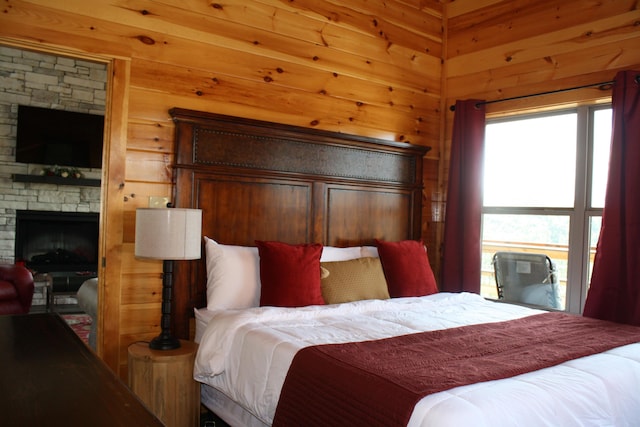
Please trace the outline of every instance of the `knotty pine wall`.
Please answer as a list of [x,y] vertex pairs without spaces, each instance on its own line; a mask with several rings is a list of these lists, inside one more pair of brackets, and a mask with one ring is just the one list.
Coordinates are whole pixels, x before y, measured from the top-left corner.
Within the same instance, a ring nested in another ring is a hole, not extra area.
[[124,377],[126,373],[127,347],[131,342],[153,338],[159,331],[161,291],[161,263],[134,260],[134,209],[147,205],[149,196],[171,196],[170,186],[174,128],[167,112],[172,106],[434,146],[426,162],[432,178],[437,181],[441,91],[442,5],[436,1],[389,0],[385,1],[261,0],[91,0],[4,0],[0,16],[0,35],[6,44],[84,55],[108,62],[111,69],[109,117],[110,144],[103,189],[103,235],[106,241],[102,251],[107,263],[100,273],[102,310],[98,350],[104,360]]
[[[0,40],[2,44],[88,58],[108,63],[110,69],[108,119],[102,206],[102,254],[107,263],[100,271],[102,308],[98,352],[122,377],[126,376],[127,347],[131,342],[153,338],[159,329],[161,263],[136,261],[133,256],[134,209],[146,205],[148,196],[170,196],[173,126],[166,111],[172,106],[410,142],[433,147],[425,161],[425,201],[423,235],[437,270],[444,213],[449,139],[453,114],[447,108],[457,99],[475,97],[492,99],[610,80],[618,69],[640,68],[640,18],[637,1],[537,0],[376,0],[154,0],[64,0],[4,0],[0,17]],[[547,105],[607,97],[607,93],[589,90],[515,103],[494,104],[490,109],[492,115],[516,108],[543,108]]]

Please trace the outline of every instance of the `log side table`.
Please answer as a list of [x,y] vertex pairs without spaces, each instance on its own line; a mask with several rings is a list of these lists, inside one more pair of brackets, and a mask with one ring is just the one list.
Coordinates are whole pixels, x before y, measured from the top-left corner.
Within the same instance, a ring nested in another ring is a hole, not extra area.
[[148,343],[133,343],[128,348],[128,371],[129,385],[133,392],[146,404],[149,409],[169,427],[194,427],[199,425],[200,405],[200,385],[193,378],[194,361],[198,345],[190,341],[180,340],[181,347],[173,350],[154,350],[149,348]]

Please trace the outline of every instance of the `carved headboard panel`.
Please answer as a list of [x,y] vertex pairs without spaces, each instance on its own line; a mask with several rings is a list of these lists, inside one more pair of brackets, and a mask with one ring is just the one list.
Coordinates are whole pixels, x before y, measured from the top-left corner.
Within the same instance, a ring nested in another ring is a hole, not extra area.
[[[223,244],[254,246],[255,240],[275,240],[291,243],[320,243],[333,246],[371,245],[375,238],[390,240],[419,239],[421,234],[422,160],[429,148],[331,132],[180,109],[169,111],[176,124],[176,138],[174,176],[175,184],[174,205],[203,209],[203,234]],[[189,319],[193,314],[193,308],[206,306],[206,274],[204,257],[197,261],[176,262],[174,274],[176,283],[172,304],[174,334],[182,338],[189,337]]]

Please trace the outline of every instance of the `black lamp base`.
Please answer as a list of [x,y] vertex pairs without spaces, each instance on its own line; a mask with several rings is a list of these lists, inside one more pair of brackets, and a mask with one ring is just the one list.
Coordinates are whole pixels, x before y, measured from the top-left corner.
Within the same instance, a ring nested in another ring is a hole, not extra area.
[[176,337],[166,336],[160,335],[152,340],[149,344],[149,348],[156,350],[171,350],[176,349],[181,347],[180,342]]
[[171,335],[171,308],[173,276],[173,260],[163,260],[163,280],[161,330],[161,334],[153,339],[149,344],[149,348],[156,350],[171,350],[180,348],[180,341]]

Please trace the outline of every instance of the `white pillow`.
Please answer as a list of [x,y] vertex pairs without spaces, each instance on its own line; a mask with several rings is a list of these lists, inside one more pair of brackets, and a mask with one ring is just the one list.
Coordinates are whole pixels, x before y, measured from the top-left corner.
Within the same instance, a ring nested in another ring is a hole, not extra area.
[[362,246],[361,249],[361,257],[367,258],[368,257],[379,258],[379,255],[378,250],[376,246]]
[[241,309],[259,306],[261,285],[260,280],[259,255],[257,247],[248,247],[218,244],[215,240],[205,237],[206,266],[207,274],[207,309]]
[[362,257],[360,247],[350,247],[342,248],[338,247],[324,246],[323,249],[320,260],[320,262],[325,262],[346,261]]

